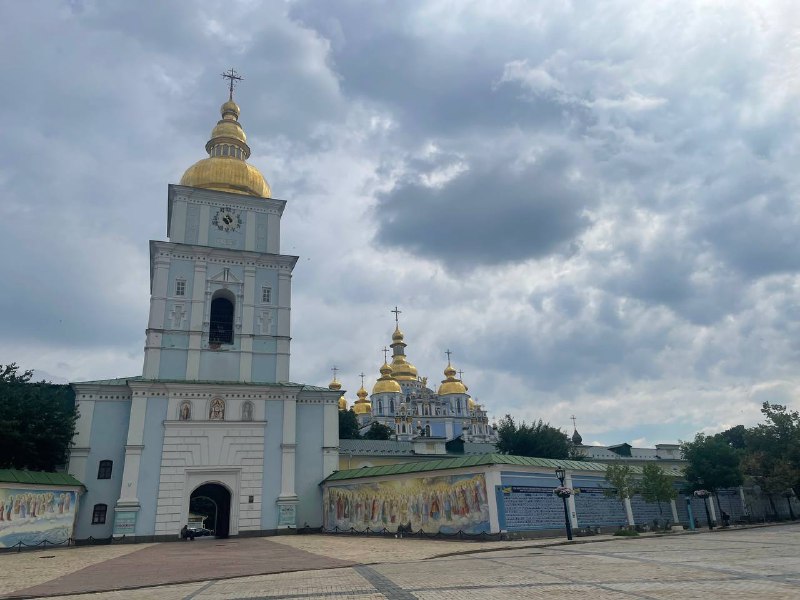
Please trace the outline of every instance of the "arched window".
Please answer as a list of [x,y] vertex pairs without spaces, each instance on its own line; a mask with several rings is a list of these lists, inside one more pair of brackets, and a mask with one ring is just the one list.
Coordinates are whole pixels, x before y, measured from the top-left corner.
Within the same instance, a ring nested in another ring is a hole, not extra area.
[[106,520],[107,510],[107,504],[97,504],[93,506],[92,520],[92,524],[105,524]]
[[226,291],[221,290],[215,294],[211,302],[210,315],[210,327],[209,342],[220,344],[233,344],[234,302],[233,295]]
[[460,397],[458,400],[457,398],[457,410],[458,414],[461,414],[462,412],[462,405]]
[[378,414],[382,414],[383,412],[383,404],[382,400],[378,400]]
[[389,408],[390,414],[394,414],[394,404],[393,399],[390,399],[389,404]]
[[101,460],[99,463],[97,479],[111,479],[112,469],[113,465],[113,461],[109,460]]
[[426,425],[425,428],[425,435],[426,437],[430,437],[431,435],[431,430],[430,425]]
[[229,148],[226,144],[224,147],[223,145],[223,156],[228,156],[229,154]]

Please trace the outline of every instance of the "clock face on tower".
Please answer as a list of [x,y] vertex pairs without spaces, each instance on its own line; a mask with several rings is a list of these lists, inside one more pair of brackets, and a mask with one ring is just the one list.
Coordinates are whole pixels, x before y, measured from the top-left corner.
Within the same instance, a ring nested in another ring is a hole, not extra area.
[[237,231],[241,225],[242,220],[240,214],[232,209],[227,207],[222,207],[214,216],[212,222],[220,231],[229,232]]

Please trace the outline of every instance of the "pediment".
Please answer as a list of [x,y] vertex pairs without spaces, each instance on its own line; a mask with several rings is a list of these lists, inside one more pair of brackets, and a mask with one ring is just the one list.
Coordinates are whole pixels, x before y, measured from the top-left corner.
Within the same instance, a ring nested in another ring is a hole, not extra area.
[[208,281],[219,283],[241,283],[241,281],[233,274],[229,268],[223,268],[219,273],[211,277]]

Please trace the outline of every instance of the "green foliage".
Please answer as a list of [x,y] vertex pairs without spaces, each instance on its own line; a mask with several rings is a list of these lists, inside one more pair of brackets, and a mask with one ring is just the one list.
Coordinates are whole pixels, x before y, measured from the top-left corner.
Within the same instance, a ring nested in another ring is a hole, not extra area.
[[545,423],[541,419],[529,425],[523,422],[517,425],[513,418],[508,414],[499,421],[498,432],[499,439],[495,446],[500,453],[512,455],[542,458],[565,459],[570,458],[571,443],[566,433]]
[[353,410],[350,409],[345,411],[342,410],[338,411],[339,427],[339,439],[360,439],[359,426],[357,417]]
[[684,459],[688,462],[685,472],[687,482],[691,490],[704,489],[712,491],[739,486],[743,481],[739,452],[732,447],[723,439],[717,436],[707,436],[698,432],[693,442],[682,442],[681,447]]
[[621,529],[614,532],[612,536],[627,537],[635,537],[639,536],[639,533],[633,529]]
[[742,425],[737,425],[714,436],[726,442],[730,447],[738,450],[742,450],[746,448],[746,438],[749,431]]
[[394,432],[392,429],[378,422],[373,422],[368,430],[364,434],[362,439],[375,440],[390,440]]
[[743,470],[769,493],[782,493],[791,487],[800,496],[800,414],[795,411],[790,411],[784,406],[765,402],[762,406],[762,412],[766,418],[766,422],[748,430],[746,436],[747,454],[742,462]]
[[673,499],[677,497],[677,491],[673,485],[673,480],[658,464],[645,464],[643,467],[643,474],[639,484],[639,491],[646,502],[651,503],[658,503],[659,511],[661,513],[661,502],[665,502]]
[[45,471],[54,471],[57,467],[66,463],[77,417],[73,390],[67,385],[57,385],[44,382],[31,383],[32,371],[19,372],[18,365],[0,365],[0,451],[0,468],[12,468]]
[[612,486],[612,489],[605,489],[604,494],[608,497],[612,497],[622,501],[633,496],[637,491],[636,482],[634,478],[632,466],[625,464],[611,464],[606,467],[605,477],[606,481]]

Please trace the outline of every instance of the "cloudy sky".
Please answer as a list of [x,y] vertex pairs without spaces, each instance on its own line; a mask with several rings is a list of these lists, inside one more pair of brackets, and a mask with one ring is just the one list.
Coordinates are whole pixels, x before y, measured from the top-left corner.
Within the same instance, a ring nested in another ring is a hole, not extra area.
[[57,380],[79,380],[140,374],[149,297],[148,239],[166,239],[166,190],[199,157],[227,93],[219,73],[232,65],[247,78],[236,93],[253,156],[277,196],[288,201],[283,221],[283,252],[301,256],[294,275],[292,380],[325,385],[335,363],[352,399],[363,370],[371,387],[393,328],[392,306],[399,305],[410,358],[431,381],[441,380],[448,347],[470,390],[493,414],[539,419],[571,430],[570,414],[587,442],[653,444],[758,421],[761,401],[800,405],[800,15],[791,2],[583,2],[445,1],[138,2],[76,1],[0,4],[0,250],[2,257],[0,364],[15,361]]

